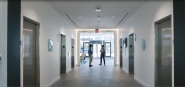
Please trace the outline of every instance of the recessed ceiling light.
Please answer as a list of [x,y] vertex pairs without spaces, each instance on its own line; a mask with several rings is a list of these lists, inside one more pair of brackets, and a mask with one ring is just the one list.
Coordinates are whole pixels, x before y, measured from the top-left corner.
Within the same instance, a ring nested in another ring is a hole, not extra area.
[[83,26],[86,27],[88,26]]
[[113,19],[115,16],[112,16]]
[[106,26],[109,27],[111,26]]
[[99,16],[98,14],[97,19],[100,19],[100,15]]
[[98,8],[94,11],[102,11],[100,10],[102,9]]
[[78,17],[81,18],[83,17]]

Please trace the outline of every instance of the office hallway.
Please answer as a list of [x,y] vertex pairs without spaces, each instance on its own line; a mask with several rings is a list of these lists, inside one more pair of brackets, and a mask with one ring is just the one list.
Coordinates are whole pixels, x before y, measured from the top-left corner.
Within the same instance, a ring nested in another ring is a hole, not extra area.
[[[87,63],[86,64],[82,64],[79,66],[77,66],[68,73],[65,75],[61,75],[61,79],[51,86],[52,87],[144,87],[141,85],[136,81],[135,81],[133,76],[126,73],[118,66],[114,66],[113,63],[114,63],[113,58],[111,59],[106,58],[106,63],[105,67],[103,64],[102,66],[98,65],[99,63],[99,58],[94,58],[93,63],[92,62],[93,67],[89,67],[88,64],[89,64],[88,60]],[[86,59],[87,61],[88,59],[88,58]]]

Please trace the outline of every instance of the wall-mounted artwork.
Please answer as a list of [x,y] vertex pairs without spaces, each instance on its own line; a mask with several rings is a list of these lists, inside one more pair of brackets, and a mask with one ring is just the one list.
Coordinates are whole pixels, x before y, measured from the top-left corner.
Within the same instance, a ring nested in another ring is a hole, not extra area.
[[126,49],[127,45],[127,38],[124,38],[123,41],[123,47],[125,47]]
[[51,52],[53,51],[53,41],[50,39],[48,39],[48,51]]

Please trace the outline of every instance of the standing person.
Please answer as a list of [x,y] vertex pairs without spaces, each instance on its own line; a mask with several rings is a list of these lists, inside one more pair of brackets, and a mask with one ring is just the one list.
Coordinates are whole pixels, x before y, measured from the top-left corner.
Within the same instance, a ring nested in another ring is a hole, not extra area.
[[104,66],[105,64],[105,52],[104,45],[102,45],[102,47],[100,51],[101,53],[100,64],[98,65],[102,65],[102,57],[104,61]]
[[88,49],[89,59],[89,67],[92,67],[94,65],[91,65],[92,61],[92,53],[93,55],[92,49],[92,45],[89,45],[89,51]]

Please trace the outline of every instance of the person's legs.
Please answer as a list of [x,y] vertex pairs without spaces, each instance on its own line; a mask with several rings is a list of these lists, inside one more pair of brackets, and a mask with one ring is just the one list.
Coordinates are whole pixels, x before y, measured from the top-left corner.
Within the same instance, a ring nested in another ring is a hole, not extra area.
[[91,54],[91,64],[92,66],[93,57]]
[[89,65],[91,65],[92,61],[92,55],[89,55]]
[[104,66],[105,64],[105,54],[103,54]]

